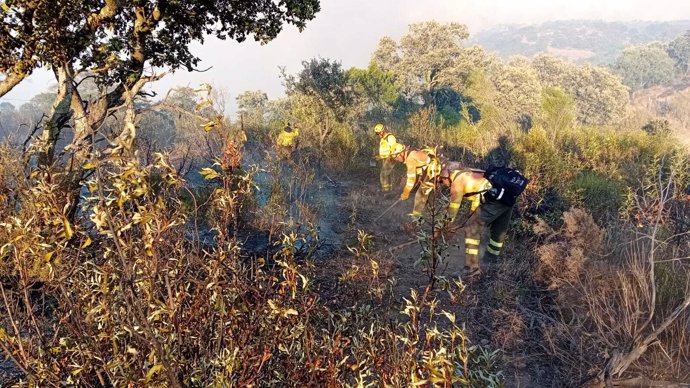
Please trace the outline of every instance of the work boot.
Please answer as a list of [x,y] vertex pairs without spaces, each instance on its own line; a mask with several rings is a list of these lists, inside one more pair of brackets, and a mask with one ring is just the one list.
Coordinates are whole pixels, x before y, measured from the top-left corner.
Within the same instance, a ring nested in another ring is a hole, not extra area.
[[481,269],[478,267],[473,267],[465,266],[463,270],[463,279],[464,279],[468,282],[470,282],[478,279],[481,277],[482,273]]

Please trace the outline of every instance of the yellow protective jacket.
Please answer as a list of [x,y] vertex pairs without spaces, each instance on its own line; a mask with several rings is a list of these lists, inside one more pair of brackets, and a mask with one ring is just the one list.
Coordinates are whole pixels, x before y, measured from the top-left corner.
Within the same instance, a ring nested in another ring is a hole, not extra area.
[[396,142],[398,141],[393,134],[387,134],[380,140],[379,149],[379,158],[386,159],[396,155],[404,151],[405,147],[401,144]]
[[294,146],[294,139],[298,137],[299,135],[299,129],[294,128],[291,132],[288,132],[284,130],[280,133],[277,139],[277,144],[280,146],[290,147]]
[[408,197],[418,178],[422,182],[426,182],[430,183],[434,178],[440,175],[441,171],[441,163],[432,147],[428,147],[421,150],[415,150],[409,151],[405,158],[404,162],[407,170],[406,181],[406,185],[401,196],[405,198]]
[[471,211],[475,211],[481,204],[482,194],[492,187],[489,182],[483,175],[483,173],[476,170],[456,170],[450,172],[449,178],[450,192],[450,200],[448,212],[450,218],[454,220],[459,210],[463,198],[467,198],[471,203]]

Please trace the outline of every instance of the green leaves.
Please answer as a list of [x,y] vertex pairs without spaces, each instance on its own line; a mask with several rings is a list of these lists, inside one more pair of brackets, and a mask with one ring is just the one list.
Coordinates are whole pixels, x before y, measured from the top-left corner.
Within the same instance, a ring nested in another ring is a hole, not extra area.
[[675,65],[673,60],[667,53],[666,48],[659,44],[648,44],[650,45],[630,46],[625,48],[614,64],[613,69],[623,77],[624,84],[630,87],[633,91],[658,85],[666,84],[672,80],[676,73]]
[[394,75],[395,82],[405,96],[409,98],[422,97],[424,93],[439,88],[457,86],[465,66],[464,59],[467,51],[463,48],[463,41],[469,37],[469,31],[465,25],[457,23],[442,24],[433,21],[413,24],[409,25],[409,31],[397,42],[385,36],[372,56],[372,61],[381,69]]
[[299,93],[319,99],[327,108],[331,110],[338,121],[342,121],[344,110],[353,102],[353,97],[347,87],[347,77],[341,66],[340,62],[320,58],[302,62],[303,69],[299,73],[296,80],[288,84],[288,90],[293,90]]

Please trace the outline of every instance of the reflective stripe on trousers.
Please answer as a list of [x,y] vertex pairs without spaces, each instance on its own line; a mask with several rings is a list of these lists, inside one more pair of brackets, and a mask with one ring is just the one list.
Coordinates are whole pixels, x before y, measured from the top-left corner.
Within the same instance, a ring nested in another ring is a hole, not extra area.
[[496,256],[500,255],[500,251],[503,244],[502,242],[498,242],[492,239],[490,239],[488,244],[487,247],[487,252]]

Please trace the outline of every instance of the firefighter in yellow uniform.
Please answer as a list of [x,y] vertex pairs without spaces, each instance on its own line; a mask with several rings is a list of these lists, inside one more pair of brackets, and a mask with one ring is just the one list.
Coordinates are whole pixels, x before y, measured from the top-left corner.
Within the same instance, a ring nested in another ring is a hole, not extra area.
[[288,123],[278,136],[277,141],[279,155],[283,158],[290,158],[295,149],[296,149],[299,135],[299,128],[292,128],[289,123]]
[[464,227],[465,231],[465,273],[472,277],[479,275],[480,271],[479,249],[481,236],[484,227],[489,227],[490,236],[484,256],[484,260],[498,258],[510,223],[513,208],[512,204],[491,199],[489,195],[484,195],[492,190],[492,185],[485,177],[485,172],[481,170],[468,169],[448,170],[444,169],[442,176],[443,184],[450,186],[450,201],[448,213],[451,222],[455,220],[464,197],[471,201],[471,215]]
[[415,196],[415,200],[412,213],[408,214],[414,218],[421,217],[429,195],[435,187],[435,182],[441,171],[441,162],[438,157],[434,148],[428,147],[421,150],[412,150],[397,156],[393,159],[405,163],[407,172],[406,179],[406,184],[399,200],[407,200],[416,183],[419,182],[419,188]]
[[382,161],[382,165],[380,175],[381,192],[390,192],[392,188],[391,177],[392,171],[396,162],[395,157],[403,153],[406,147],[398,142],[394,135],[385,131],[385,126],[379,123],[375,125],[374,132],[380,137],[378,157]]

